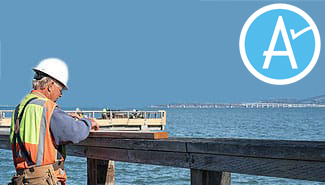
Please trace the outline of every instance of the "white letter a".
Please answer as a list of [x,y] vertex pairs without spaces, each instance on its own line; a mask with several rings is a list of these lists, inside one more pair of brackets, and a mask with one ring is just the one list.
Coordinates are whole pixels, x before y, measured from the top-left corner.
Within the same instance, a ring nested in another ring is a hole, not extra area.
[[[292,69],[296,69],[298,68],[296,62],[291,45],[289,39],[284,22],[282,16],[279,16],[278,19],[269,47],[268,51],[264,51],[263,56],[266,56],[265,61],[263,67],[263,69],[268,69],[269,67],[272,56],[288,56],[291,64]],[[286,51],[274,51],[274,50],[279,34],[280,30],[281,31],[284,42],[286,49]]]

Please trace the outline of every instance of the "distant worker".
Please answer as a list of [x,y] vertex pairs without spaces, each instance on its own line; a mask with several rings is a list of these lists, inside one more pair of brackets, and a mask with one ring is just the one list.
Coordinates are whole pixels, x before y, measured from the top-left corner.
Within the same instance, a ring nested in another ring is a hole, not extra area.
[[78,118],[83,118],[84,116],[83,117],[83,112],[78,108],[76,108],[76,114],[80,117]]
[[102,119],[108,119],[107,110],[105,107],[102,111]]
[[16,174],[12,179],[11,184],[17,185],[28,184],[42,185],[55,184],[66,184],[66,174],[64,170],[65,150],[63,144],[70,143],[77,143],[87,138],[91,129],[97,130],[99,128],[97,123],[84,118],[80,118],[77,114],[68,114],[61,110],[56,103],[58,98],[62,96],[62,90],[67,90],[68,74],[68,67],[62,60],[54,58],[49,58],[40,62],[38,66],[34,68],[35,74],[33,81],[33,89],[21,102],[16,108],[11,119],[10,142],[12,146],[13,159],[16,170]]

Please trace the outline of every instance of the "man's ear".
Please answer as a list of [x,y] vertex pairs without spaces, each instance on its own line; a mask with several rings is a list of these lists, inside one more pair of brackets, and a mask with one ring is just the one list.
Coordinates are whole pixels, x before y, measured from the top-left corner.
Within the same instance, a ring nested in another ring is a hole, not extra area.
[[50,84],[49,82],[49,86],[48,84],[47,88],[50,93],[52,91],[52,87],[54,84],[53,80]]

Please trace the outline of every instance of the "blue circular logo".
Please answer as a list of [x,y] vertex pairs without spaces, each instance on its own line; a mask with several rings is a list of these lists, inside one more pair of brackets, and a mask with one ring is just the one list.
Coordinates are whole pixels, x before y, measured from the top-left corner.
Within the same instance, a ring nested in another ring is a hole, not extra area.
[[300,80],[308,74],[316,64],[319,56],[321,44],[319,32],[313,20],[302,10],[294,6],[286,4],[273,4],[264,7],[252,14],[246,22],[242,30],[240,37],[240,53],[243,61],[248,70],[256,77],[264,82],[276,85],[284,85],[293,83]]

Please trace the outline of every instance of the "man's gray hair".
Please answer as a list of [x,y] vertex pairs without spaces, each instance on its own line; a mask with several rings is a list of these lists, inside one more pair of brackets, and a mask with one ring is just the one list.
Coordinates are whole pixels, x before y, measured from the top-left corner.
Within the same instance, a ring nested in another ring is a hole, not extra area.
[[37,80],[38,79],[33,79],[32,83],[33,87],[34,90],[38,89],[42,90],[46,88],[49,82],[53,81],[52,80],[50,77],[46,76],[42,77],[41,79]]

